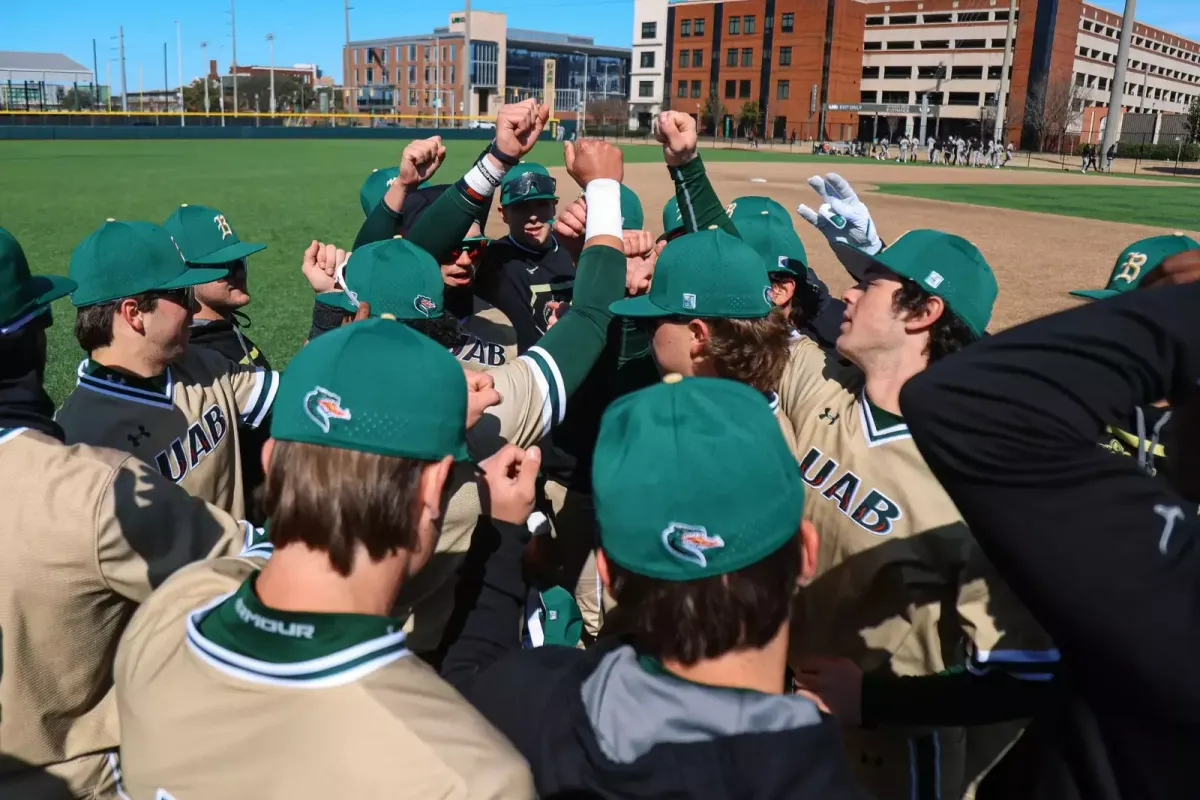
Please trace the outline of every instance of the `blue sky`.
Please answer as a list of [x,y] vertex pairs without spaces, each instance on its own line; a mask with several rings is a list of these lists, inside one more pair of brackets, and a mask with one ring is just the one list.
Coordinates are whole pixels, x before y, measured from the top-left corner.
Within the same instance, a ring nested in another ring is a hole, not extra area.
[[[4,10],[0,30],[0,50],[60,51],[91,68],[93,37],[96,41],[100,81],[104,79],[106,58],[112,57],[112,83],[119,86],[116,44],[117,25],[124,25],[128,88],[137,89],[139,64],[143,69],[145,89],[163,86],[163,42],[168,44],[169,85],[176,85],[176,18],[182,25],[184,80],[204,74],[200,41],[208,41],[207,57],[217,59],[223,73],[231,58],[229,8],[227,0],[205,0],[169,3],[158,0],[112,0],[102,3],[79,0],[59,0],[50,6],[19,0]],[[238,63],[246,64],[268,63],[267,32],[275,33],[275,64],[317,63],[325,73],[341,80],[341,48],[344,41],[343,1],[335,0],[237,0]],[[629,46],[632,34],[633,0],[475,0],[473,9],[507,12],[510,26],[592,36],[600,44]],[[434,26],[447,24],[449,12],[462,10],[462,0],[351,0],[351,34],[354,39],[427,32]],[[1142,0],[1138,7],[1137,19],[1200,40],[1200,4],[1193,0]],[[1099,4],[1120,12],[1123,4],[1107,0]]]

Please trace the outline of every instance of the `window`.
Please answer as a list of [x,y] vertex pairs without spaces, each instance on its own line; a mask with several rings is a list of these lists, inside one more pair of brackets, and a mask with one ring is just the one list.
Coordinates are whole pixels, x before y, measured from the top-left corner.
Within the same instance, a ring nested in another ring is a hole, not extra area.
[[951,23],[952,17],[950,13],[938,14],[927,14],[929,13],[923,15],[923,22],[926,24],[946,24]]
[[912,66],[884,66],[883,77],[886,79],[909,79],[912,75]]
[[732,67],[737,66],[738,52],[736,48],[729,48],[726,53],[726,65]]
[[416,72],[416,66],[411,63],[408,67],[408,83],[412,84],[416,83],[417,79]]
[[728,99],[736,98],[736,80],[725,80],[725,87],[724,96]]
[[875,103],[878,99],[878,93],[875,91],[860,91],[860,103]]
[[657,22],[643,22],[641,25],[641,39],[652,39],[656,38],[657,30]]
[[690,66],[690,51],[685,49],[679,52],[678,65],[681,68],[686,68]]
[[752,48],[743,48],[741,52],[741,66],[746,67],[753,66],[753,52]]
[[969,66],[959,65],[953,67],[951,77],[955,79],[981,79],[983,75],[983,66]]
[[893,41],[887,43],[887,50],[911,50],[915,49],[913,41]]
[[[416,46],[410,44],[408,47],[408,60],[415,61],[417,57]],[[412,97],[413,97],[413,103],[410,103],[415,105],[415,92]]]
[[864,41],[863,48],[864,46],[864,51],[875,51],[882,50],[882,42],[876,41]]
[[782,13],[781,23],[782,25],[782,32],[787,33],[793,32],[794,28],[794,12]]
[[449,61],[456,61],[456,44],[449,44]]
[[426,66],[424,69],[424,82],[427,84],[431,83],[430,71],[430,67]]
[[994,19],[997,21],[1008,21],[1009,17],[1009,11],[1007,10],[999,11],[999,10],[994,13]]
[[889,24],[892,25],[912,25],[917,23],[916,15],[894,15],[890,17]]
[[678,97],[686,97],[688,92],[688,82],[685,80],[679,80],[677,87],[677,93]]
[[693,80],[691,83],[691,97],[696,98],[701,97],[701,80]]
[[691,37],[691,19],[683,19],[680,24],[680,37]]
[[[989,80],[999,80],[1002,76],[1002,66],[990,66],[988,69],[988,74],[987,76]],[[1012,68],[1010,66],[1009,73],[1009,78],[1011,79]]]
[[651,51],[640,53],[640,68],[653,68],[655,65],[655,52]]
[[654,86],[653,81],[639,81],[639,89],[638,96],[644,98],[653,97],[653,88]]
[[949,49],[950,44],[948,40],[922,40],[921,45],[921,50],[928,50]]
[[906,91],[884,91],[882,94],[882,102],[886,104],[909,104],[911,101],[910,93]]
[[990,43],[992,48],[1001,49],[1005,47],[1006,39],[991,39]]
[[777,83],[776,99],[781,100],[785,100],[790,98],[790,81],[786,80],[779,80]]
[[[1093,22],[1085,20],[1082,24],[1083,30],[1089,32],[1093,30]],[[1007,12],[1005,12],[1005,18],[1007,18]]]
[[1075,86],[1079,87],[1083,87],[1085,82],[1085,75],[1081,73],[1075,73]]
[[989,20],[989,12],[959,12],[958,17],[958,23],[973,22],[985,22]]
[[1088,57],[1088,48],[1084,47],[1078,47],[1078,55],[1081,57]]
[[979,105],[979,93],[975,92],[950,92],[948,105],[969,106],[975,106]]
[[884,23],[884,17],[880,16],[874,17],[866,17],[865,22],[865,26],[882,26]]
[[746,34],[754,34],[756,31],[756,17],[753,15],[746,15],[743,20],[743,32]]
[[692,52],[692,63],[693,67],[703,67],[703,50],[699,49],[694,49]]
[[774,19],[773,15],[767,15],[765,18],[765,31],[769,32],[773,30],[774,26]]
[[455,85],[456,81],[456,66],[451,65],[450,70],[450,83]]
[[931,105],[935,105],[939,106],[944,104],[944,92],[928,92],[928,103]]
[[955,47],[959,49],[984,49],[986,46],[986,40],[982,39],[961,39],[955,41]]
[[431,46],[424,46],[423,51],[423,58],[426,62],[431,60]]
[[[939,70],[945,70],[942,65],[931,65],[927,66],[917,66],[917,75],[918,79],[922,79],[935,80],[939,78]],[[944,72],[942,76],[944,78]]]
[[869,78],[880,78],[880,66],[864,66],[862,69],[862,78],[866,79]]
[[751,95],[751,80],[739,80],[739,98],[749,98]]
[[369,84],[373,82],[373,68],[368,67],[366,71],[366,83]]
[[410,89],[408,95],[408,106],[417,106],[417,91],[414,89]]
[[781,66],[790,66],[792,63],[792,47],[790,46],[779,47],[778,56],[778,64]]
[[693,20],[694,24],[694,35],[701,36],[705,33],[705,19],[701,18],[697,18]]
[[735,35],[740,33],[740,16],[731,16],[728,25],[728,33],[731,35]]

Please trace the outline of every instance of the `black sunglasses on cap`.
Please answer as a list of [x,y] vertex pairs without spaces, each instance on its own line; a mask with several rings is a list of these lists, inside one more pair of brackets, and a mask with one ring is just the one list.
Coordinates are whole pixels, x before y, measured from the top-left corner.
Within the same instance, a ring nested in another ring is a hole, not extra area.
[[506,185],[503,194],[510,198],[508,202],[519,202],[522,198],[533,195],[556,195],[556,179],[550,176],[532,172],[527,172],[514,179]]

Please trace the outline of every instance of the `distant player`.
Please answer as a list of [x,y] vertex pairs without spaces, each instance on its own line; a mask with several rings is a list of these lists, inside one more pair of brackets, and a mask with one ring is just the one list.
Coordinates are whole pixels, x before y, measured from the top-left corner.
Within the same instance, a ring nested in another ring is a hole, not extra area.
[[934,137],[930,136],[927,140],[926,147],[927,145],[927,155],[929,163],[933,164],[937,163],[938,151]]
[[908,158],[909,140],[906,136],[902,136],[899,142],[899,154],[897,159],[897,163],[907,162]]

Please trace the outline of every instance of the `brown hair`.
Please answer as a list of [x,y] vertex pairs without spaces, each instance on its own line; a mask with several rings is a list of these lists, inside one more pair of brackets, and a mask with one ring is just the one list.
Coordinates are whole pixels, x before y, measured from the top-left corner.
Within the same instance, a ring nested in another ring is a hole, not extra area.
[[263,489],[263,508],[270,521],[270,539],[278,547],[297,542],[326,553],[336,572],[347,577],[353,569],[356,550],[360,543],[374,562],[400,550],[415,545],[418,520],[416,502],[420,478],[425,462],[298,442],[276,441],[270,460]]
[[[929,338],[924,351],[930,365],[962,349],[979,338],[967,326],[949,307],[945,306],[943,313],[929,329]],[[892,303],[894,312],[914,315],[922,313],[926,310],[932,295],[911,279],[901,277],[900,281],[902,285],[894,294]]]
[[622,612],[623,629],[632,637],[640,650],[661,659],[676,660],[686,665],[717,657],[736,649],[759,649],[769,643],[789,618],[800,572],[800,541],[798,535],[760,561],[730,573],[689,581],[666,581],[634,574],[609,559],[610,589]]
[[120,298],[79,308],[75,322],[74,331],[76,339],[82,349],[89,353],[95,350],[113,344],[113,319],[120,305],[127,299],[133,299],[137,304],[138,311],[149,312],[154,310],[159,296],[149,293],[142,293],[128,298]]
[[786,309],[774,308],[766,317],[758,319],[728,319],[718,318],[706,319],[710,334],[706,349],[717,375],[745,383],[762,392],[772,391],[777,388],[789,356],[790,328]]

